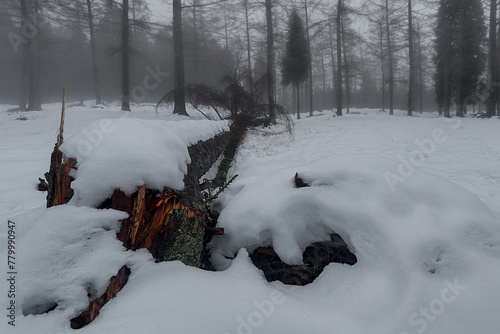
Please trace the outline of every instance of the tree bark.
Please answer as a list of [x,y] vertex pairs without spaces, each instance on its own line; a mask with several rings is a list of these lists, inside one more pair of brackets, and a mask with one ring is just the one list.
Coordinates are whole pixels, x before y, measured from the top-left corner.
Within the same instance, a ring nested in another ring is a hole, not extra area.
[[346,97],[345,106],[346,104],[346,113],[349,114],[350,112],[351,92],[350,81],[349,64],[347,60],[347,51],[345,39],[345,34],[346,36],[345,30],[344,21],[342,18],[342,46],[344,62],[345,87]]
[[182,24],[182,11],[181,0],[173,0],[173,32],[174,54],[174,84],[176,92],[174,99],[174,109],[173,113],[181,115],[188,116],[188,114],[186,110],[184,89],[185,85],[184,60],[183,47]]
[[411,0],[408,0],[408,29],[409,61],[409,74],[408,97],[408,106],[407,115],[412,117],[413,109],[413,105],[414,83],[414,46],[413,29],[412,4]]
[[422,113],[423,111],[423,93],[424,89],[423,78],[423,57],[422,53],[421,34],[421,29],[419,21],[417,21],[417,32],[418,54],[418,58],[419,80],[419,112]]
[[95,97],[97,106],[102,103],[99,74],[99,68],[97,62],[96,42],[95,37],[95,32],[94,21],[93,17],[92,4],[91,0],[87,0],[87,11],[90,34],[90,44],[91,48],[92,64],[94,81]]
[[199,45],[198,35],[197,16],[197,8],[198,2],[197,0],[193,0],[192,14],[193,16],[193,41],[192,45],[193,49],[193,81],[195,84],[198,83],[198,72],[199,72],[198,68],[199,50],[200,52]]
[[129,48],[129,21],[128,17],[129,11],[129,0],[123,0],[122,17],[122,106],[121,110],[126,111],[130,111],[130,79]]
[[320,55],[321,57],[321,63],[322,83],[322,109],[325,109],[326,107],[326,72],[324,56],[323,51],[322,51]]
[[[497,81],[495,85],[496,87],[496,104],[497,114],[500,115],[500,55],[500,44],[498,40],[496,42],[496,63],[495,61],[496,70],[495,72]],[[497,40],[500,36],[500,25],[497,24],[498,28],[496,35]],[[498,4],[497,6],[497,12],[498,10]],[[498,20],[497,18],[497,22],[498,24]]]
[[254,85],[252,72],[251,51],[250,29],[249,22],[249,17],[248,0],[244,0],[245,20],[246,27],[245,32],[246,30],[247,52],[247,56],[248,76],[249,88],[251,94],[253,91],[253,85]]
[[309,110],[310,116],[313,116],[313,83],[312,64],[311,43],[311,41],[309,29],[309,20],[307,0],[304,0],[305,14],[305,26],[306,30],[307,46],[309,58],[309,82],[307,88],[308,86],[309,94]]
[[394,66],[393,55],[391,35],[390,27],[389,12],[389,0],[386,0],[385,6],[386,16],[385,14],[386,26],[387,49],[388,57],[388,73],[389,79],[388,77],[389,91],[389,103],[390,115],[394,115]]
[[123,288],[127,284],[131,271],[127,266],[123,266],[118,272],[117,275],[113,276],[110,280],[110,282],[106,291],[102,296],[92,301],[87,309],[78,316],[70,320],[70,325],[72,329],[79,329],[87,325],[93,321],[99,314],[103,306],[117,295]]
[[342,6],[342,0],[338,0],[337,9],[336,35],[337,39],[337,85],[336,89],[337,107],[337,113],[336,111],[337,116],[342,116],[342,54],[341,31]]
[[298,83],[294,86],[296,86],[296,100],[297,106],[296,104],[297,110],[297,119],[301,119],[300,112],[300,84]]
[[489,94],[486,107],[487,107],[487,116],[490,117],[494,116],[496,113],[497,98],[498,90],[498,58],[496,26],[497,22],[497,0],[490,0],[489,37],[489,47],[488,70],[488,88]]
[[383,32],[383,26],[381,22],[380,24],[379,34],[380,40],[379,39],[380,44],[380,48],[381,68],[381,80],[382,102],[382,111],[385,111],[386,103],[386,77],[385,62],[385,58],[383,42],[384,33]]
[[[33,38],[29,39],[28,44],[28,52],[29,56],[28,67],[28,110],[41,110],[40,87],[39,83],[40,75],[39,68],[40,70],[40,54],[41,48],[40,39],[41,31],[39,28],[34,34]],[[34,0],[34,9],[33,7],[34,16],[38,15],[39,9],[38,0]],[[31,24],[36,20],[28,14],[28,19]]]
[[267,36],[267,41],[266,45],[267,49],[267,90],[269,110],[269,116],[270,124],[276,124],[275,97],[275,82],[274,77],[275,73],[274,56],[274,35],[273,28],[272,11],[272,7],[271,0],[265,0],[266,12]]
[[[22,72],[20,90],[19,109],[22,111],[26,110],[29,78],[29,62],[30,64],[29,55],[29,43],[23,44],[21,48],[22,52]],[[20,6],[21,20],[23,23],[29,21],[28,14],[28,9],[27,5],[26,0],[20,0]]]
[[330,49],[330,53],[332,64],[332,88],[334,92],[336,91],[337,81],[336,83],[337,73],[334,48],[333,30],[331,22],[329,25],[329,37]]
[[389,2],[390,1],[386,0],[386,13],[385,17],[386,21],[386,36],[387,42],[388,64],[388,77],[389,99],[389,103],[390,115],[394,115],[394,66],[392,50],[392,43],[390,31],[389,16]]

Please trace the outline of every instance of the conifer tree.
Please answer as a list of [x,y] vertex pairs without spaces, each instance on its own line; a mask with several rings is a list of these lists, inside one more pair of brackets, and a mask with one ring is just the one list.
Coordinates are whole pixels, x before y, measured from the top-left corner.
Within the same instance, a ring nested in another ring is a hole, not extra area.
[[441,0],[439,9],[437,26],[435,30],[436,40],[436,54],[434,60],[436,68],[435,83],[436,100],[445,117],[450,117],[450,106],[452,101],[457,105],[457,116],[463,116],[466,104],[470,102],[478,85],[485,66],[486,56],[484,49],[484,43],[486,36],[486,30],[484,14],[480,0]]
[[307,80],[310,67],[310,56],[308,50],[308,45],[303,22],[296,10],[293,10],[290,18],[288,34],[285,49],[285,54],[282,63],[282,81],[285,86],[291,84],[295,85],[297,97],[297,118],[300,119],[300,84],[306,80]]

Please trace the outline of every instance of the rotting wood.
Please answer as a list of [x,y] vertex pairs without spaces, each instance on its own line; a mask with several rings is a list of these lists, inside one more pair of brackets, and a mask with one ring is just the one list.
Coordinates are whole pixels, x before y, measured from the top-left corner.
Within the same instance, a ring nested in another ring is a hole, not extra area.
[[127,284],[131,271],[127,266],[123,266],[118,272],[117,275],[112,277],[105,293],[101,297],[97,298],[90,302],[88,308],[75,318],[71,319],[70,324],[72,329],[79,329],[85,326],[91,322],[99,315],[100,311],[104,305],[116,296],[123,288]]
[[[63,87],[62,107],[59,131],[54,149],[51,155],[51,158],[49,172],[44,175],[47,181],[47,207],[55,206],[67,203],[73,195],[73,191],[70,186],[73,179],[70,175],[71,169],[76,167],[76,159],[70,158],[65,160],[60,148],[64,141],[63,134],[64,130],[66,95],[66,89]],[[43,181],[39,183],[43,185]]]

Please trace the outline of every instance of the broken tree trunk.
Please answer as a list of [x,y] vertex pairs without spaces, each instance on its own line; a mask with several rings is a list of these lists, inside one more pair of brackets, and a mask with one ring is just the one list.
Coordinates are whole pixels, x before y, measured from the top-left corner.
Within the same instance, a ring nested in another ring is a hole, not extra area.
[[[72,168],[74,168],[76,164],[76,160],[71,158],[65,161],[62,152],[60,151],[60,147],[64,141],[63,136],[65,116],[65,111],[66,89],[63,88],[62,108],[60,125],[56,143],[52,152],[51,157],[49,172],[44,175],[47,181],[47,207],[55,206],[67,203],[73,195],[73,191],[69,185],[74,180],[69,174]],[[43,186],[43,180],[40,180],[40,181]]]
[[[188,148],[191,161],[184,179],[185,188],[181,191],[169,189],[157,190],[147,189],[146,185],[141,186],[134,194],[128,196],[117,188],[110,197],[99,206],[100,210],[108,208],[127,212],[130,216],[123,221],[117,237],[127,249],[136,250],[142,248],[147,248],[158,262],[179,260],[185,264],[196,267],[202,267],[202,259],[207,257],[205,247],[213,235],[223,234],[223,229],[215,228],[215,222],[210,218],[207,202],[204,197],[199,182],[200,178],[206,173],[223,153],[231,138],[230,132],[220,134],[206,141],[200,142]],[[51,157],[51,167],[47,177],[49,185],[47,207],[68,203],[72,195],[70,171],[78,165],[76,159],[68,159],[64,164],[58,141]],[[123,288],[131,271],[124,266],[110,281],[108,289],[104,295],[91,302],[87,310],[71,320],[71,327],[75,329],[81,328],[91,322],[98,315],[101,308]],[[212,268],[209,264],[203,267]]]
[[119,190],[115,190],[111,198],[103,203],[99,208],[111,208],[127,212],[130,216],[122,222],[121,228],[117,235],[127,249],[135,250],[141,248],[146,248],[150,251],[157,261],[166,261],[179,260],[188,265],[201,268],[201,260],[204,248],[204,242],[206,234],[221,234],[220,230],[215,229],[209,216],[207,204],[203,196],[199,183],[200,178],[205,174],[221,155],[231,136],[227,132],[204,142],[200,142],[188,148],[192,163],[188,167],[188,172],[184,179],[185,188],[181,191],[176,191],[169,189],[161,191],[148,189],[144,186],[140,187],[137,192],[129,197]]

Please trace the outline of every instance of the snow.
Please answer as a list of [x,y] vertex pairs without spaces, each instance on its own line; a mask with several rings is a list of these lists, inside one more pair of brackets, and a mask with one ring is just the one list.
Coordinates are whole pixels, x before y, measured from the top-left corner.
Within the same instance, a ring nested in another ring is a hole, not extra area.
[[[45,111],[22,114],[27,120],[16,120],[21,115],[7,112],[8,106],[0,106],[0,258],[6,260],[7,219],[16,222],[18,276],[16,302],[18,307],[16,327],[8,326],[5,315],[0,323],[1,333],[304,333],[388,334],[429,333],[495,334],[500,327],[500,286],[497,281],[500,276],[500,156],[498,120],[466,119],[449,121],[431,114],[409,118],[370,110],[335,118],[329,110],[296,122],[294,137],[275,128],[248,133],[229,174],[238,176],[214,206],[221,213],[219,223],[227,232],[211,244],[219,272],[208,272],[185,266],[179,262],[155,263],[146,251],[127,252],[114,236],[124,214],[117,211],[91,209],[90,189],[80,189],[77,202],[44,210],[45,194],[35,191],[37,180],[46,171],[56,135],[60,105],[44,105]],[[182,148],[203,135],[210,136],[224,128],[224,124],[154,113],[149,105],[127,115],[112,106],[99,109],[88,107],[68,107],[65,131],[67,153],[80,154],[77,180],[86,177],[99,157],[118,162],[103,165],[102,184],[109,184],[122,165],[141,161],[141,165],[126,173],[131,189],[140,182],[164,186],[167,181],[152,176],[158,166],[139,160],[161,152],[154,160],[160,162],[164,153],[175,157],[176,164],[163,165],[180,178],[187,159]],[[272,245],[287,263],[301,263],[301,251],[310,242],[325,239],[331,231],[340,234],[358,258],[356,265],[330,264],[312,284],[303,287],[287,286],[279,282],[268,283],[247,255],[257,246]],[[94,322],[78,331],[70,330],[69,321],[88,305],[87,292],[96,297],[105,290],[107,281],[125,263],[133,270],[125,288],[103,308]],[[84,131],[101,130],[103,139],[86,155],[78,151],[78,143],[87,139]],[[293,179],[296,172],[312,187],[295,189]],[[6,279],[0,283],[2,305],[8,305]],[[59,306],[47,314],[25,316],[55,304]],[[146,131],[159,145],[137,135]],[[195,137],[185,135],[188,126]],[[113,127],[109,137],[103,130]]]
[[78,134],[66,140],[60,150],[68,157],[77,158],[77,171],[71,175],[76,179],[72,184],[75,194],[72,203],[94,207],[101,203],[112,194],[115,189],[121,189],[125,194],[129,195],[136,191],[139,186],[145,185],[150,189],[156,189],[161,190],[166,187],[178,190],[182,190],[184,186],[183,179],[187,171],[187,165],[191,163],[187,147],[210,138],[223,131],[228,130],[227,122],[219,122],[206,120],[169,122],[162,120],[144,120],[133,118],[111,120],[103,119],[94,122]]

